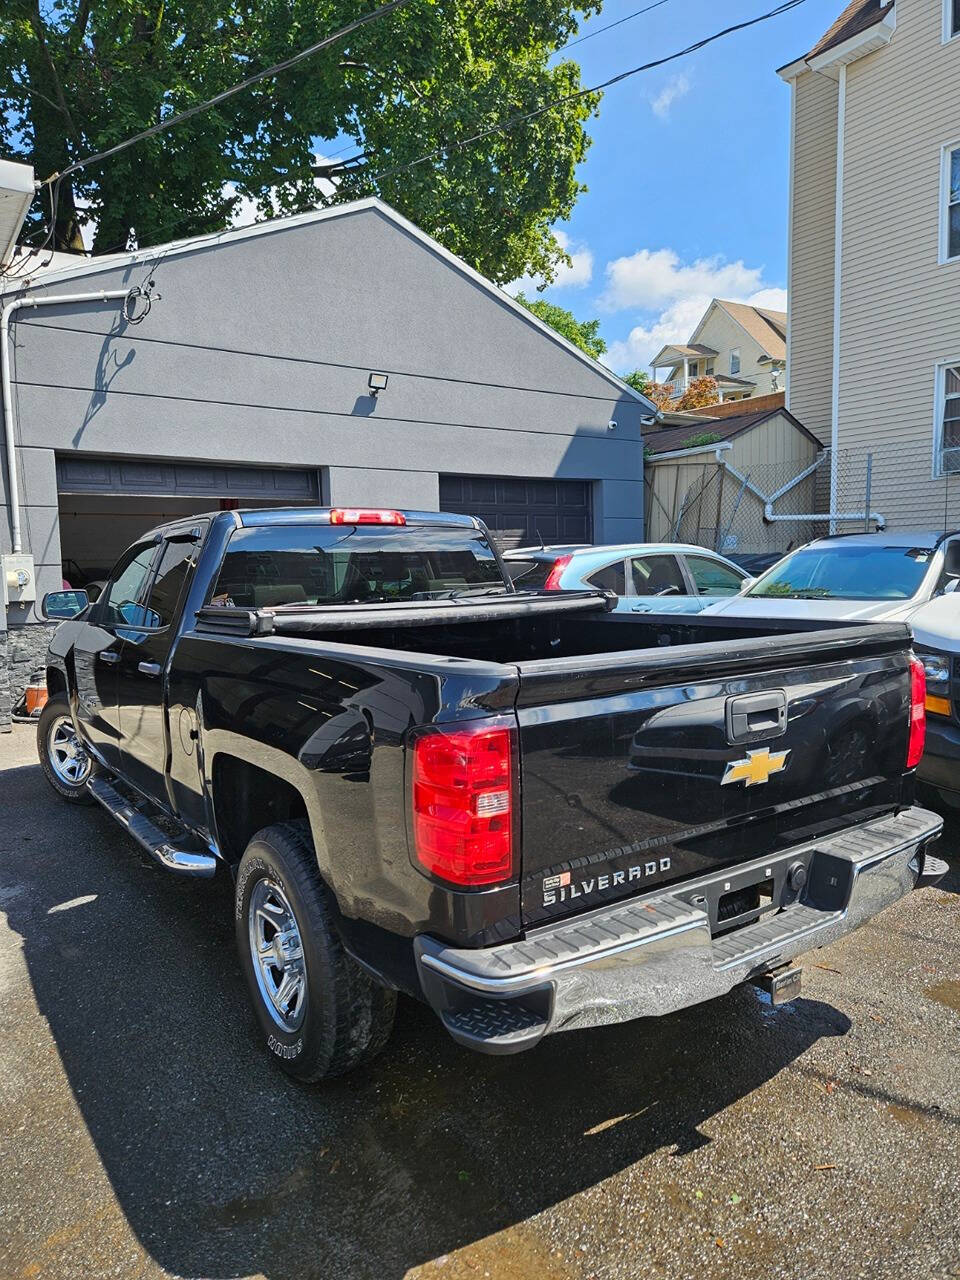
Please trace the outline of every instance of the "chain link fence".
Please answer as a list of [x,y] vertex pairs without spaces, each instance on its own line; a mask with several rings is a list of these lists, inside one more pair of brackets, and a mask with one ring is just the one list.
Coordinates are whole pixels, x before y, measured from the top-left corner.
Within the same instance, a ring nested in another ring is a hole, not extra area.
[[937,474],[933,450],[922,443],[863,449],[824,450],[811,457],[737,465],[708,453],[694,459],[649,460],[645,488],[647,537],[652,541],[694,543],[734,556],[781,554],[818,536],[879,528],[960,529],[960,472],[950,469]]
[[[724,554],[753,555],[783,552],[826,531],[829,522],[826,513],[829,503],[829,459],[826,453],[802,458],[737,467],[721,458],[697,463],[681,461],[648,464],[646,489],[647,537],[652,541],[689,543],[709,547]],[[799,519],[823,512],[822,520]]]

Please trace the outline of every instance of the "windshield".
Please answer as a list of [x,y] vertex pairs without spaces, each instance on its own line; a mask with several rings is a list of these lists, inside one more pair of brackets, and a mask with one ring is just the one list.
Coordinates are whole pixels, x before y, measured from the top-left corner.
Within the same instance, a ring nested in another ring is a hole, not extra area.
[[239,529],[233,533],[209,603],[253,608],[413,601],[507,591],[492,548],[480,531],[466,527],[282,526]]
[[908,599],[918,593],[935,553],[933,549],[902,546],[880,546],[846,545],[839,542],[799,550],[789,555],[770,570],[745,594],[750,597],[856,600]]

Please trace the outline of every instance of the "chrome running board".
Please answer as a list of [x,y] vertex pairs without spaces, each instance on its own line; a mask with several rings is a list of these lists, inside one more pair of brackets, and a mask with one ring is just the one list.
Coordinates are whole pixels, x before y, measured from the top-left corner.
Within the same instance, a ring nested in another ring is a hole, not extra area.
[[124,796],[115,784],[102,776],[94,775],[87,784],[91,794],[164,869],[176,874],[193,877],[212,877],[216,871],[217,859],[200,845],[196,840],[185,833],[182,838],[176,839],[162,830],[146,811],[147,801],[142,805]]

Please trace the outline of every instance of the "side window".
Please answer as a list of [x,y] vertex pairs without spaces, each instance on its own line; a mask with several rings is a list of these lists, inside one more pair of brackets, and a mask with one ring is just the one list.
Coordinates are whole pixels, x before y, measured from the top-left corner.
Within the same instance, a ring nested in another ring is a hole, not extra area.
[[960,146],[954,145],[944,148],[942,164],[943,168],[941,199],[941,233],[940,262],[952,261],[960,257]]
[[162,556],[150,590],[142,626],[149,628],[159,628],[167,626],[174,620],[187,577],[192,566],[197,544],[192,540],[171,540],[166,542]]
[[686,556],[686,562],[699,594],[725,596],[737,594],[741,588],[743,579],[738,573],[721,563],[706,557],[694,556]]
[[635,596],[646,596],[687,594],[686,584],[676,558],[671,555],[652,555],[654,556],[635,557],[631,560],[634,591]]
[[107,626],[142,625],[142,613],[141,597],[152,564],[157,552],[156,543],[134,546],[121,558],[101,596],[102,610],[99,614],[99,621]]
[[741,360],[740,349],[734,349],[730,351],[729,366],[729,372],[732,376],[740,373],[741,367]]
[[604,567],[585,579],[588,585],[601,589],[611,591],[619,596],[626,595],[624,560],[619,560]]
[[939,422],[939,459],[941,475],[954,474],[960,471],[960,366],[940,367],[938,371],[937,395]]

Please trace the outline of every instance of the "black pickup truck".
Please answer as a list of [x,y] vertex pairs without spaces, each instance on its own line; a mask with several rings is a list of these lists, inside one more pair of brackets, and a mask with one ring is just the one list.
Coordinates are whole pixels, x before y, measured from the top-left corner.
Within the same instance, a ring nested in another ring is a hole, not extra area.
[[67,618],[54,635],[47,664],[48,700],[38,727],[39,760],[53,789],[68,802],[100,802],[169,873],[207,877],[223,866],[234,876],[236,943],[262,1035],[283,1069],[306,1081],[342,1073],[381,1050],[390,1032],[398,990],[428,1002],[458,1043],[489,1053],[518,1052],[554,1031],[671,1012],[755,980],[781,999],[798,993],[797,956],[836,938],[947,869],[930,851],[942,821],[911,802],[924,729],[924,680],[905,625],[803,626],[740,619],[614,614],[604,593],[518,593],[482,523],[464,516],[396,511],[310,509],[218,513],[158,528],[124,554],[95,604],[76,591],[45,597],[45,616]]

